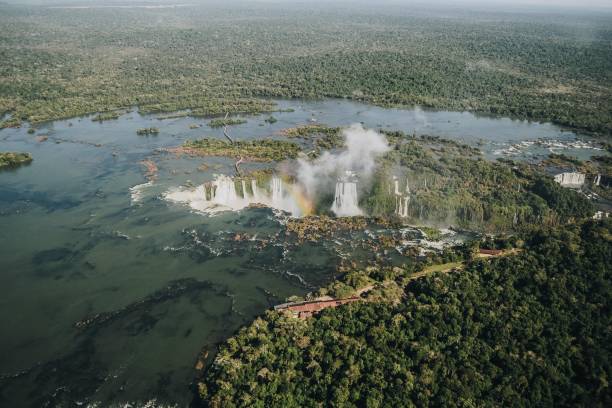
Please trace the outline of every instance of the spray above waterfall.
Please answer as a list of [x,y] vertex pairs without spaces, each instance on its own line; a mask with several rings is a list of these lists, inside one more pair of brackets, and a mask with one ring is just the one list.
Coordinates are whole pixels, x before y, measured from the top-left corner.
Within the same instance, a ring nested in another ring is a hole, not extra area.
[[362,211],[358,207],[358,180],[360,185],[367,185],[371,179],[376,165],[376,159],[390,149],[384,136],[373,130],[365,130],[361,124],[355,124],[342,131],[345,141],[345,149],[337,153],[325,152],[318,158],[312,161],[298,159],[297,179],[304,188],[305,192],[312,200],[316,200],[318,196],[331,191],[335,191],[334,202],[332,209],[336,215],[341,216],[361,215]]
[[163,196],[170,201],[186,203],[194,210],[210,214],[225,211],[237,211],[252,205],[262,205],[289,213],[295,216],[309,215],[310,209],[301,202],[297,186],[286,184],[277,176],[273,176],[267,186],[260,186],[254,178],[248,181],[244,179],[237,179],[224,175],[218,175],[211,183],[199,186],[194,189],[173,189]]
[[254,204],[259,204],[287,212],[294,216],[310,215],[314,204],[326,194],[334,193],[334,199],[330,210],[337,216],[350,216],[363,215],[363,211],[359,208],[359,190],[370,183],[376,164],[376,159],[390,149],[384,136],[372,130],[366,130],[359,123],[342,130],[345,141],[343,150],[336,152],[325,152],[315,160],[300,158],[294,175],[295,183],[284,182],[281,177],[273,176],[268,183],[259,184],[255,179],[235,178],[225,175],[217,175],[213,181],[193,189],[175,189],[165,193],[165,198],[172,201],[188,203],[195,210],[208,213],[223,211],[236,211]]
[[349,216],[363,215],[363,211],[359,207],[358,203],[357,182],[356,177],[354,172],[347,170],[344,175],[340,177],[336,183],[334,200],[331,209],[338,217]]

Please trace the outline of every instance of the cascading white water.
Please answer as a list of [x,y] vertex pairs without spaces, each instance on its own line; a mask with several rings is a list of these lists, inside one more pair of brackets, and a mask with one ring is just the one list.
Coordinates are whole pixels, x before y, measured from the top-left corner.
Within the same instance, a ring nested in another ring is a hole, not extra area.
[[[294,215],[302,215],[302,211],[300,208],[298,203],[294,197],[294,194],[285,195],[285,186],[281,179],[275,176],[271,180],[271,197],[268,205],[273,208],[279,209],[290,213]],[[291,194],[296,187],[292,185],[288,185],[287,191]]]
[[400,216],[401,217],[408,217],[408,204],[410,200],[410,199],[409,195],[405,197],[396,197],[396,214]]
[[358,204],[357,182],[351,180],[355,178],[354,172],[346,171],[344,176],[337,181],[335,189],[335,197],[331,209],[337,216],[341,217],[362,215],[363,213]]
[[223,175],[217,177],[213,184],[214,184],[215,188],[213,201],[217,204],[229,207],[230,208],[235,208],[242,207],[242,200],[237,196],[234,180],[230,177]]
[[337,216],[341,217],[362,215],[363,213],[358,204],[357,183],[353,182],[347,182],[339,181],[336,183],[335,196],[332,206],[332,210]]
[[241,180],[242,193],[243,199],[247,199],[247,194],[246,183],[244,179]]
[[400,192],[399,186],[399,182],[398,178],[394,176],[393,178],[394,180],[396,203],[395,213],[401,217],[408,217],[408,206],[410,199],[410,190],[407,181],[406,188],[404,193]]
[[282,184],[281,180],[277,177],[273,177],[271,180],[271,192],[272,206],[276,208],[281,208],[283,205],[283,195]]
[[[252,194],[248,194],[246,180],[241,180],[242,196],[238,194],[235,180],[225,175],[218,175],[212,183],[210,194],[211,199],[207,199],[206,189],[204,185],[199,186],[192,190],[179,189],[170,191],[164,197],[172,201],[188,203],[195,210],[208,213],[213,213],[223,211],[235,211],[240,210],[252,204],[262,204],[280,210],[288,212],[295,216],[301,216],[302,212],[296,200],[290,195],[285,196],[284,192],[285,188],[281,179],[277,177],[273,177],[270,182],[270,192],[258,188],[256,180],[252,179],[251,184]],[[292,191],[293,186],[289,186],[288,191]]]
[[258,202],[259,198],[259,193],[256,180],[252,178],[251,182],[252,196],[252,200],[253,198],[254,202]]

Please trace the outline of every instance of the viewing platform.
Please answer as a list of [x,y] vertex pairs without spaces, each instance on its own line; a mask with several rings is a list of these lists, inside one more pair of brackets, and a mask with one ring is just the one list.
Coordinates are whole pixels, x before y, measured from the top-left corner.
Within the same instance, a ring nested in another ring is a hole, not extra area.
[[285,303],[274,306],[274,310],[281,311],[286,310],[292,312],[296,317],[304,319],[310,317],[324,309],[332,307],[337,307],[346,304],[362,300],[359,296],[340,299],[332,299],[296,302]]

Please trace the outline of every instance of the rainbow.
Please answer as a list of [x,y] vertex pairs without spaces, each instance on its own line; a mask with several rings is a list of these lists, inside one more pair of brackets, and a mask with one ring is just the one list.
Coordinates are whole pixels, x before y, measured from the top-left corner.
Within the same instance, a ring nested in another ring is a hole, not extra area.
[[290,195],[298,206],[300,210],[302,216],[306,216],[310,215],[314,213],[314,204],[312,200],[307,195],[301,186],[297,184],[289,184],[290,188],[287,189]]

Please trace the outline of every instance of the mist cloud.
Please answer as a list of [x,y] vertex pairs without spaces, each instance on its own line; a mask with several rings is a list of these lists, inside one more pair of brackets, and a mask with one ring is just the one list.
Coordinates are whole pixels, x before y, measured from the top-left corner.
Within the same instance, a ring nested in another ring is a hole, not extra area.
[[340,176],[349,170],[355,172],[359,178],[360,183],[368,183],[376,167],[376,159],[390,149],[385,137],[376,131],[364,129],[361,124],[354,124],[342,131],[345,141],[345,150],[337,153],[324,152],[320,157],[312,161],[304,159],[298,159],[298,170],[297,179],[304,188],[306,193],[313,199],[320,191],[333,191],[332,187]]

